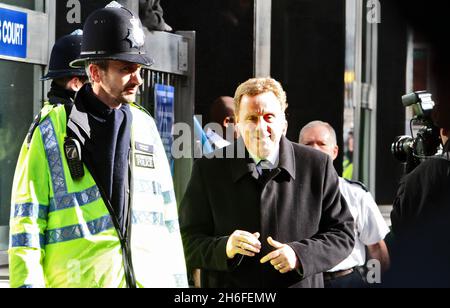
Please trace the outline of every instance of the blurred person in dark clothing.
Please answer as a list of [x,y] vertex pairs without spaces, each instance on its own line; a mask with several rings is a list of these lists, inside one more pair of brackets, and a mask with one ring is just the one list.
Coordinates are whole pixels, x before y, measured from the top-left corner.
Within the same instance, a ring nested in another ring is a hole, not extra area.
[[163,16],[163,10],[160,3],[160,0],[139,0],[139,18],[142,20],[142,24],[146,27],[151,31],[168,31],[168,32],[172,31],[172,27],[165,23]]
[[446,49],[439,48],[434,50],[434,64],[432,70],[432,76],[435,87],[433,91],[436,103],[433,112],[433,119],[436,126],[440,128],[440,133],[443,150],[441,154],[430,158],[423,162],[401,180],[391,215],[394,242],[392,248],[392,269],[386,278],[385,285],[391,287],[450,287],[450,236],[448,230],[450,223],[450,146],[449,140],[450,132],[450,99],[448,83],[450,79],[450,67]]
[[[220,149],[225,147],[231,144],[235,140],[237,136],[237,132],[235,129],[235,117],[234,98],[227,96],[221,96],[214,100],[213,104],[211,105],[209,117],[210,123],[217,125],[217,129],[207,128],[206,130],[206,134],[210,142],[214,149]],[[219,125],[221,129],[219,130]]]
[[450,155],[450,145],[448,141],[450,136],[450,92],[447,84],[450,80],[450,61],[447,57],[444,49],[435,49],[433,55],[434,61],[432,67],[432,74],[435,87],[433,91],[433,96],[435,99],[436,105],[433,110],[433,119],[434,123],[440,130],[440,135],[443,151],[441,155],[435,156],[423,162],[410,173],[401,179],[393,210],[391,214],[392,226],[394,236],[400,236],[411,228],[415,228],[418,223],[423,223],[431,220],[438,216],[442,212],[450,208],[450,163],[449,159]]
[[[383,287],[411,287],[418,288],[440,287],[450,288],[450,237],[448,229],[450,218],[450,209],[443,210],[443,209],[428,219],[416,223],[414,228],[409,229],[408,232],[403,234],[400,238],[396,237],[391,252],[392,261],[390,270],[382,278]],[[449,183],[447,178],[447,188]]]
[[444,146],[444,151],[442,155],[434,157],[422,163],[415,169],[401,180],[397,196],[394,202],[393,210],[391,214],[392,226],[394,234],[400,236],[412,228],[415,228],[417,223],[430,220],[437,216],[442,211],[450,207],[450,158],[448,138],[450,126],[447,128],[441,128],[441,136]]

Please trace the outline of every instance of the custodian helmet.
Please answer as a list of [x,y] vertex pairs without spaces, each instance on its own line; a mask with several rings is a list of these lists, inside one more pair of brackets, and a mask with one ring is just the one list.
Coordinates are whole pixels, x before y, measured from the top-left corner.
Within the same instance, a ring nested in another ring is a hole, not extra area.
[[77,76],[86,76],[86,73],[84,69],[70,67],[70,63],[79,58],[81,49],[82,35],[83,34],[82,30],[77,30],[72,33],[68,35],[63,36],[56,41],[52,49],[48,70],[47,74],[40,79],[42,80],[46,80],[64,77]]
[[118,60],[141,64],[144,66],[149,66],[153,64],[153,60],[146,54],[145,45],[145,36],[141,22],[138,18],[133,15],[131,11],[114,1],[106,7],[95,11],[88,17],[84,25],[84,33],[83,37],[80,57],[71,63],[71,67],[84,67],[85,61],[98,60]]

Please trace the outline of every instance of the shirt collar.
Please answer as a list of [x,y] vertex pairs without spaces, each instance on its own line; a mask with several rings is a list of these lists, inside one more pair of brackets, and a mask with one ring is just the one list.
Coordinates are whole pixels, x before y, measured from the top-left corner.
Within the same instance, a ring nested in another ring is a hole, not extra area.
[[[238,138],[234,143],[235,148],[239,148],[240,146],[245,148],[245,158],[233,159],[229,160],[231,165],[230,164],[230,169],[232,173],[233,182],[235,183],[244,176],[250,173],[254,178],[258,178],[258,173],[255,167],[257,162],[251,155],[248,151],[243,142],[242,138]],[[296,158],[294,152],[293,144],[289,141],[283,136],[280,141],[278,150],[273,152],[277,163],[276,167],[278,167],[286,172],[294,181],[296,177]],[[297,160],[302,161],[301,157]]]
[[[268,157],[264,159],[265,160],[269,161],[272,165],[273,167],[278,166],[279,160],[279,154],[280,146],[278,142],[276,146],[276,147]],[[254,160],[255,164],[257,164],[263,160],[263,159],[260,158],[248,151],[251,158]]]

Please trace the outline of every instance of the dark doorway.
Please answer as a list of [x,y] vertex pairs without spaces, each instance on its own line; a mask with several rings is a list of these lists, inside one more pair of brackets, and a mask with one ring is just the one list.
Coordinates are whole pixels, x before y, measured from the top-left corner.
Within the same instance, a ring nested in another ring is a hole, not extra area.
[[[288,111],[288,138],[293,141],[298,141],[298,136],[301,128],[310,121],[319,120],[328,122],[335,128],[340,148],[343,148],[344,79],[345,61],[345,0],[338,0],[317,1],[311,0],[278,0],[272,2],[272,76],[281,82],[287,93],[289,106]],[[336,171],[342,173],[342,152],[335,162]]]
[[[164,11],[164,17],[166,21],[175,31],[184,30],[196,30],[196,94],[195,113],[207,117],[210,105],[217,96],[234,96],[234,91],[240,83],[252,77],[253,71],[253,17],[254,7],[253,0],[163,0],[162,4]],[[209,120],[204,118],[203,124]]]

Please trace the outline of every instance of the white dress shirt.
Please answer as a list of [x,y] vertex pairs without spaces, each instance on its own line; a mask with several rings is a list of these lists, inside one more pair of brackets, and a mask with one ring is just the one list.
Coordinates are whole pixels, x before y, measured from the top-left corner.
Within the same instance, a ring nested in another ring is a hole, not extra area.
[[370,192],[366,192],[361,186],[349,182],[342,178],[339,178],[340,188],[341,193],[347,202],[350,211],[355,221],[355,245],[351,254],[339,264],[330,270],[328,272],[333,272],[348,269],[357,266],[361,266],[365,264],[366,259],[365,246],[373,245],[384,239],[389,230],[389,229]]

